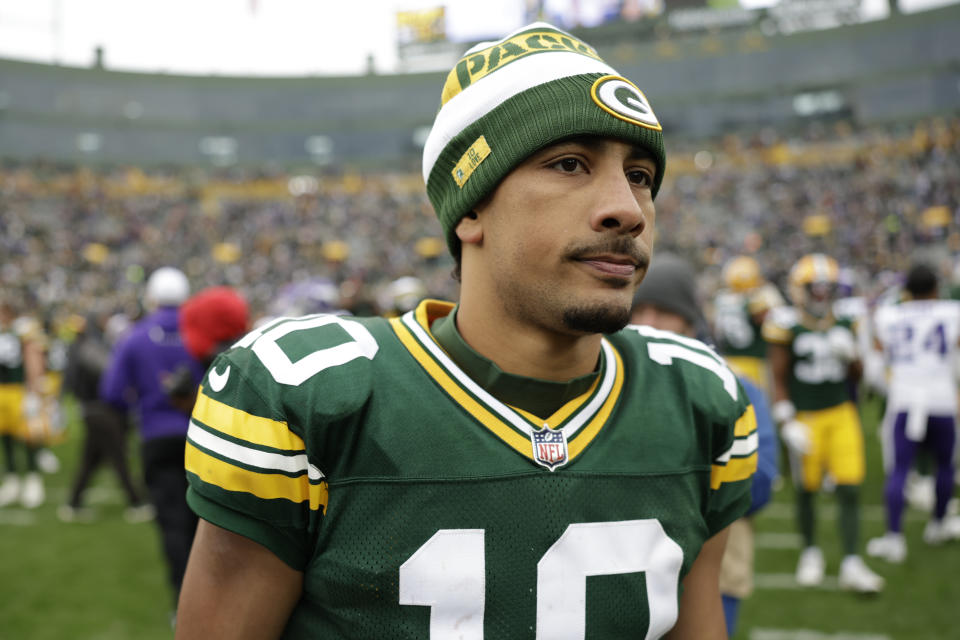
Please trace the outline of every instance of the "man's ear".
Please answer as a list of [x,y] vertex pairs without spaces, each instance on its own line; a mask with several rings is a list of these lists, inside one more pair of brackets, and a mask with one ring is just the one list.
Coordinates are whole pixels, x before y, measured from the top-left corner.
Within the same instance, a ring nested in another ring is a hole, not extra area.
[[455,228],[455,233],[462,244],[480,244],[483,238],[483,231],[478,214],[474,211],[470,211],[460,220]]

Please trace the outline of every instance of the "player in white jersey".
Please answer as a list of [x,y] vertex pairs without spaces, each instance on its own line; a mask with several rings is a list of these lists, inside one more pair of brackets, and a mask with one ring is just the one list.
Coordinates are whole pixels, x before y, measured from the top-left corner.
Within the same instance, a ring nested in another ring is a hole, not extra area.
[[884,423],[884,446],[887,477],[885,496],[887,511],[887,534],[868,543],[868,554],[898,563],[906,558],[906,546],[902,531],[902,519],[904,508],[904,488],[908,472],[920,447],[929,450],[936,464],[936,499],[933,513],[924,533],[924,540],[933,545],[960,536],[959,523],[946,517],[947,505],[953,491],[954,475],[954,448],[956,440],[957,386],[956,362],[960,343],[960,302],[938,299],[937,274],[927,265],[917,264],[909,272],[904,286],[910,298],[901,304],[881,307],[875,315],[876,336],[890,370],[888,403]]

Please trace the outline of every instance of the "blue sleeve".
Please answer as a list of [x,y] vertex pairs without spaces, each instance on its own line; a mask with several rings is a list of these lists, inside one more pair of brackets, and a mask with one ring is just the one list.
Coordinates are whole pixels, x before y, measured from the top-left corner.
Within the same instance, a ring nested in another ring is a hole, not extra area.
[[100,381],[99,388],[99,396],[103,401],[123,410],[128,409],[127,394],[130,378],[128,367],[128,351],[129,340],[124,340],[116,347],[109,364]]
[[772,494],[772,487],[774,480],[778,474],[778,445],[776,433],[768,402],[763,391],[749,381],[742,378],[740,380],[750,400],[754,407],[757,425],[758,443],[758,461],[751,488],[752,500],[747,516],[760,509],[770,501]]

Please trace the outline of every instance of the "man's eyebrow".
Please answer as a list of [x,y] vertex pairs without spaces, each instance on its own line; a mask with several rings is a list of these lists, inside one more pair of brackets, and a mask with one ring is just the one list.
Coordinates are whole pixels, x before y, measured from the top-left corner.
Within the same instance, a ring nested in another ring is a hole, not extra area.
[[[615,140],[600,136],[588,134],[581,134],[567,137],[556,141],[540,149],[537,153],[563,147],[568,145],[572,146],[577,145],[584,147],[594,152],[599,151],[607,144]],[[632,161],[640,161],[644,160],[652,162],[656,165],[657,159],[653,153],[643,146],[638,144],[630,144],[630,148],[626,159]]]
[[[586,147],[592,151],[596,151],[600,149],[612,139],[594,135],[576,135],[556,141],[556,142],[549,146],[561,146],[565,144],[577,144]],[[632,144],[628,156],[630,160],[656,160],[653,154],[645,147],[638,144]]]
[[655,162],[657,160],[652,153],[645,147],[638,145],[632,145],[628,158],[632,160],[650,160]]

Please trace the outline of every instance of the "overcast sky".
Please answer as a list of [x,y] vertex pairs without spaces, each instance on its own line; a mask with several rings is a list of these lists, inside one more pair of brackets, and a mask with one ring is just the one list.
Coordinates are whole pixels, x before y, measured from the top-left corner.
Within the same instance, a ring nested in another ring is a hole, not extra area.
[[[369,55],[373,56],[377,71],[390,72],[396,67],[396,10],[441,5],[439,0],[0,0],[0,56],[85,67],[91,63],[95,46],[104,46],[106,66],[116,69],[227,74],[353,74],[365,72]],[[484,0],[480,2],[454,2],[447,12],[461,17],[455,23],[498,34],[517,26],[523,6],[515,0]]]
[[[396,71],[396,11],[446,5],[448,34],[459,40],[483,38],[504,33],[522,24],[524,0],[0,0],[0,57],[83,66],[91,65],[95,46],[104,46],[106,67],[113,69],[201,74],[307,75],[356,74],[366,71],[368,56],[372,55],[377,72],[386,73]],[[902,5],[916,8],[954,3],[959,0],[901,0]]]

